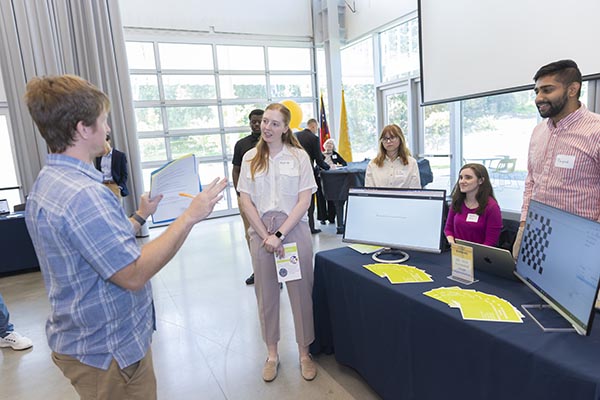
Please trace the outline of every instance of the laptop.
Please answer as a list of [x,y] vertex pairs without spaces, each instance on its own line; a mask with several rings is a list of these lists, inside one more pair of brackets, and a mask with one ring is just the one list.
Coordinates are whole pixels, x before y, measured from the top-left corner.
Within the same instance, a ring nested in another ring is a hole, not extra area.
[[10,214],[10,210],[8,202],[6,199],[0,199],[0,215],[6,215]]
[[516,281],[520,281],[514,274],[516,264],[511,252],[505,249],[493,247],[464,240],[459,239],[455,239],[456,243],[470,247],[473,249],[473,261],[475,269],[507,279]]

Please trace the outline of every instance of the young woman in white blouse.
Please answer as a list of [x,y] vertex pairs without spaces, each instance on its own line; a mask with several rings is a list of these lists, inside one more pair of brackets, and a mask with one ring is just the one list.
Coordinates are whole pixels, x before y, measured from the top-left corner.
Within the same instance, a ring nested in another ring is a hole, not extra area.
[[271,104],[265,109],[261,125],[261,137],[256,147],[244,154],[238,184],[241,205],[246,213],[250,224],[249,228],[251,255],[255,278],[255,288],[263,339],[266,343],[268,354],[263,370],[263,379],[268,382],[276,378],[279,365],[278,342],[280,338],[279,315],[280,292],[274,255],[284,257],[283,243],[296,242],[302,279],[286,282],[295,324],[295,332],[299,351],[301,374],[305,380],[315,379],[317,369],[309,353],[309,346],[314,340],[312,301],[313,271],[313,253],[311,233],[307,221],[307,210],[310,204],[310,198],[317,188],[309,156],[301,146],[289,127],[291,115],[289,110],[282,104]]
[[365,180],[365,187],[376,187],[407,188],[420,189],[421,185],[419,172],[417,163],[415,159],[411,157],[410,152],[406,145],[406,140],[400,127],[395,124],[384,126],[379,139],[379,154],[367,165]]

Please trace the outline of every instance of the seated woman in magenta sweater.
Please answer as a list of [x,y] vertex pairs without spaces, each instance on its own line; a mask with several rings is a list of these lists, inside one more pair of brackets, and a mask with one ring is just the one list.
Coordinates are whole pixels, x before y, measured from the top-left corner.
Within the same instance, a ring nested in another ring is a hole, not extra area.
[[483,165],[474,163],[464,164],[460,171],[458,180],[452,192],[452,201],[444,231],[449,243],[454,244],[455,238],[492,246],[497,245],[502,227],[502,218],[499,206],[495,199],[487,170]]

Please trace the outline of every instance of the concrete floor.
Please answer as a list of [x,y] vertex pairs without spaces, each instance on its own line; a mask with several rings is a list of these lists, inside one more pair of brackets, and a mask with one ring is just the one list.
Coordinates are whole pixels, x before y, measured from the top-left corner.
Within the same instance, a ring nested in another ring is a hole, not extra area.
[[[267,350],[261,338],[253,287],[243,284],[251,272],[250,257],[246,246],[240,216],[231,216],[202,222],[196,226],[175,258],[152,279],[157,315],[157,326],[152,345],[159,398],[164,399],[356,399],[367,400],[379,398],[354,370],[338,364],[333,356],[321,355],[315,358],[319,366],[318,377],[312,382],[303,381],[300,373],[291,312],[285,288],[282,292],[281,330],[282,334],[279,350],[281,363],[277,379],[269,384],[262,381],[262,369]],[[16,330],[34,340],[34,348],[20,352],[0,348],[0,400],[71,400],[79,397],[51,360],[44,329],[49,307],[41,274],[34,272],[0,278],[0,290],[7,304]],[[322,233],[313,236],[315,252],[342,246],[341,235],[335,235],[335,225],[324,225]],[[163,229],[151,229],[151,238],[159,236]]]

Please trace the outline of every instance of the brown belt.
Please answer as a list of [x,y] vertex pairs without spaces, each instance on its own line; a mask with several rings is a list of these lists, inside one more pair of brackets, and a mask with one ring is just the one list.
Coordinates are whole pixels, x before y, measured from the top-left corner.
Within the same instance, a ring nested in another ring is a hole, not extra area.
[[107,180],[102,182],[104,184],[116,184],[116,182],[112,180]]

